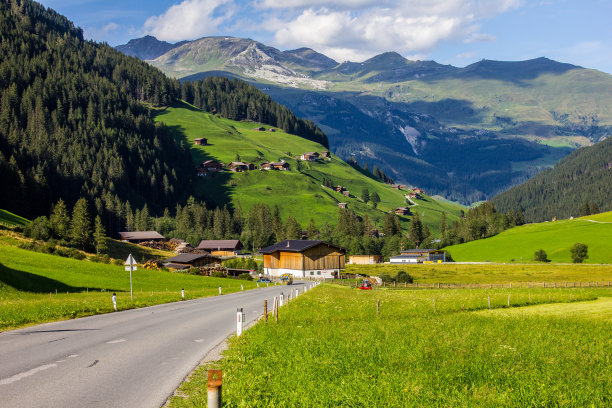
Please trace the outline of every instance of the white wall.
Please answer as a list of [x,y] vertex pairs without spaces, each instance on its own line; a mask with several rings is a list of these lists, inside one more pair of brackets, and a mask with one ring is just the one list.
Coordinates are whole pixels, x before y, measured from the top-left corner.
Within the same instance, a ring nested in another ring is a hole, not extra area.
[[333,278],[332,273],[339,271],[337,269],[317,270],[305,270],[307,271],[288,269],[280,269],[264,268],[264,274],[274,277],[280,278],[281,275],[286,274],[292,274],[295,279],[307,278],[314,279],[328,279]]

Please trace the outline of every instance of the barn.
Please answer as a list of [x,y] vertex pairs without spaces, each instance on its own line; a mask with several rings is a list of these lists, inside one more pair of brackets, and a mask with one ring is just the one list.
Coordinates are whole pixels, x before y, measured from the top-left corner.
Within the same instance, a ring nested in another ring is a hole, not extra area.
[[350,256],[349,257],[349,264],[354,264],[358,265],[363,264],[375,264],[382,263],[383,261],[383,256],[381,255],[352,255]]
[[118,232],[121,241],[133,243],[138,243],[150,241],[164,241],[165,237],[160,234],[156,231],[133,231],[129,232]]
[[165,262],[166,267],[180,270],[187,269],[191,267],[197,267],[213,265],[221,263],[221,259],[208,254],[183,253],[175,256],[171,258],[168,258]]
[[408,250],[401,251],[401,255],[392,257],[390,259],[390,264],[418,263],[445,262],[445,252],[441,250],[429,249],[410,249]]
[[345,269],[345,262],[346,250],[335,245],[318,240],[286,240],[260,250],[264,257],[264,273],[274,277],[278,277],[283,274],[290,273],[296,278],[308,278],[321,279],[338,277],[340,270]]
[[202,240],[196,249],[204,250],[210,252],[215,256],[234,256],[244,247],[239,240]]

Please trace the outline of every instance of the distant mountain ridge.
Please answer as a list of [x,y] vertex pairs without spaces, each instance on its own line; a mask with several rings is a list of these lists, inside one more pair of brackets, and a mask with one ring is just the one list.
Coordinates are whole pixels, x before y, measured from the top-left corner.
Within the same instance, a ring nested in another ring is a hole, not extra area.
[[422,186],[432,193],[466,203],[487,199],[549,167],[576,148],[602,140],[612,135],[612,75],[541,57],[524,61],[502,61],[482,60],[462,68],[430,61],[411,61],[395,52],[386,52],[362,62],[337,62],[311,49],[281,51],[252,40],[229,37],[207,37],[183,44],[149,62],[169,75],[184,81],[192,81],[214,75],[241,79],[251,83],[302,117],[312,120],[327,134],[332,151],[345,159],[355,157],[358,162],[376,165],[400,183]]
[[185,41],[176,44],[172,44],[164,41],[160,41],[152,36],[148,35],[141,38],[130,40],[127,44],[116,46],[115,49],[127,55],[136,57],[140,59],[147,60],[154,59],[179,46],[187,42]]

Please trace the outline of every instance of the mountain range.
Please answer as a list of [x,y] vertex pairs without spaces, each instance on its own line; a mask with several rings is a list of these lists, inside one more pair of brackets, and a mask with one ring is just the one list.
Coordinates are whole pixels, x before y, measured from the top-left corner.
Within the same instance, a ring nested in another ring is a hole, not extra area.
[[309,48],[281,51],[253,40],[230,37],[211,37],[175,44],[170,44],[146,37],[116,48],[148,62],[181,81],[193,81],[213,75],[239,78],[251,83],[302,117],[313,120],[327,135],[333,152],[346,159],[355,157],[360,164],[376,165],[399,182],[426,188],[430,191],[464,203],[486,199],[526,180],[541,170],[549,167],[578,147],[589,145],[612,135],[612,75],[544,58],[513,62],[483,60],[462,68],[430,61],[411,61],[394,52],[386,52],[362,62],[338,62]]

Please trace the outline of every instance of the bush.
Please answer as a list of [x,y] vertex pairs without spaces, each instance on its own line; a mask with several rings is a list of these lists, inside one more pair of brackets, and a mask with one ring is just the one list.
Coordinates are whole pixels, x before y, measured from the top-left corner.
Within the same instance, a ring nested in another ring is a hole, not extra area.
[[242,274],[238,275],[237,279],[241,280],[245,280],[249,281],[253,280],[252,276],[248,273],[240,273]]
[[35,219],[31,222],[26,225],[24,229],[24,235],[33,239],[46,241],[51,238],[51,229],[50,224],[46,216],[42,216]]
[[111,262],[110,257],[106,254],[102,254],[104,255],[96,255],[89,258],[90,261],[95,262],[101,263],[105,263],[107,264]]
[[210,275],[211,277],[220,278],[225,278],[226,276],[223,272],[219,271],[215,271]]
[[72,259],[82,260],[86,258],[86,255],[82,253],[74,248],[70,248],[66,250],[67,257],[74,258]]
[[393,281],[393,279],[390,275],[386,273],[383,273],[378,276],[382,279],[383,282],[388,283]]
[[192,267],[188,270],[188,274],[193,275],[199,275],[200,273],[200,269],[196,267]]
[[44,253],[49,254],[55,254],[57,249],[55,243],[51,242],[46,242],[40,249],[41,252]]
[[570,250],[573,263],[581,263],[586,259],[588,258],[588,246],[584,244],[580,243],[575,243],[571,249]]
[[543,262],[550,262],[550,261],[547,257],[547,253],[542,249],[538,249],[540,250],[535,251],[534,256],[534,261]]
[[406,272],[404,271],[399,271],[396,276],[395,279],[395,281],[402,283],[413,283],[413,277]]

